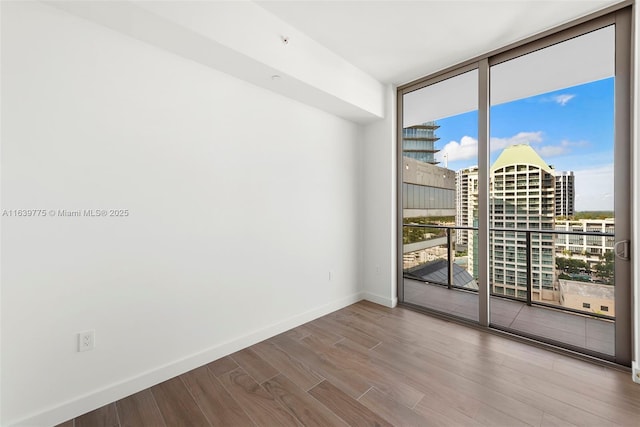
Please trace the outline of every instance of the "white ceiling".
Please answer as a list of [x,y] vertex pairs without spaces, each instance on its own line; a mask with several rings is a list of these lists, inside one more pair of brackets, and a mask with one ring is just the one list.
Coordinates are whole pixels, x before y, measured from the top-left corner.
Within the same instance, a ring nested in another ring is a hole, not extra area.
[[481,0],[415,1],[391,0],[373,1],[369,0],[335,1],[282,1],[256,0],[259,5],[372,76],[384,83],[402,84],[514,42],[616,3],[621,0],[605,0],[589,1],[571,0],[553,1],[531,0],[491,1]]
[[[308,0],[185,0],[159,1],[153,0],[103,1],[45,0],[50,5],[251,83],[352,121],[365,123],[385,116],[387,89],[383,84],[403,84],[606,7],[621,0],[512,0],[508,1],[466,0],[431,1],[425,0]],[[289,43],[283,43],[283,36],[290,36]]]

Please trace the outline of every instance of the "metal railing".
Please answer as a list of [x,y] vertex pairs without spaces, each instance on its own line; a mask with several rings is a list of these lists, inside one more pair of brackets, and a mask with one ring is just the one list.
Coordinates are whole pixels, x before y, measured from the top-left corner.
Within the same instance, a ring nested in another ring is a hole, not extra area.
[[[582,231],[547,229],[496,228],[490,228],[489,233],[502,232],[514,233],[514,237],[519,234],[525,234],[526,280],[526,296],[524,300],[515,296],[491,292],[491,296],[526,302],[527,306],[538,305],[605,319],[614,320],[616,317],[594,312],[588,312],[564,306],[546,303],[541,301],[532,301],[533,287],[532,234],[587,236],[593,236],[611,238],[615,237],[614,233],[594,231]],[[418,276],[405,272],[403,277],[446,286],[450,289],[459,289],[476,292],[477,290],[455,285],[453,267],[454,262],[452,254],[454,250],[452,243],[452,230],[478,231],[478,227],[458,226],[431,224],[422,224],[405,223],[402,228],[444,229],[446,235],[447,257],[448,270],[447,283],[429,282]],[[518,259],[517,242],[514,248],[514,258]],[[556,252],[555,243],[552,247],[552,251]],[[436,239],[424,239],[425,242]],[[556,265],[552,266],[555,272]],[[581,246],[583,244],[579,243],[575,245]]]

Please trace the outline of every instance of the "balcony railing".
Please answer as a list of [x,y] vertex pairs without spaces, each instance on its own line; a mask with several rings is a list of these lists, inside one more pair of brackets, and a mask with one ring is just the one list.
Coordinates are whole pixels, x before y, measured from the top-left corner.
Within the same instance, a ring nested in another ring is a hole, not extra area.
[[[582,242],[583,236],[596,236],[611,243],[615,234],[606,232],[539,229],[489,228],[490,238],[497,242],[506,237],[514,240],[501,243],[496,247],[494,254],[499,256],[500,260],[492,259],[494,274],[496,280],[501,278],[505,282],[496,283],[490,278],[491,296],[499,297],[523,302],[530,306],[534,305],[548,307],[614,321],[615,316],[597,311],[580,309],[564,305],[560,280],[568,280],[572,283],[581,281],[581,286],[592,286],[593,290],[602,288],[603,284],[589,281],[591,277],[585,273],[585,277],[571,276],[570,280],[556,277],[568,273],[557,269],[553,254],[559,250],[554,243],[557,235],[570,235],[569,239],[578,239]],[[423,239],[404,244],[405,265],[410,253],[429,252],[429,260],[413,261],[415,265],[404,269],[404,277],[444,286],[455,289],[478,292],[473,286],[460,286],[454,279],[455,245],[455,232],[477,232],[478,228],[474,227],[428,224],[410,224],[402,224],[406,235],[413,235],[413,240],[422,233]],[[446,260],[446,275],[441,271],[428,280],[411,272],[419,271],[421,267],[436,263],[443,264]],[[580,253],[564,257],[570,259],[583,257],[593,262],[593,255]],[[543,293],[557,296],[556,303],[544,301],[542,297]],[[494,286],[503,287],[504,293],[494,293]],[[526,262],[526,267],[524,272],[514,266]],[[467,250],[467,266],[474,262]],[[518,286],[524,278],[525,287]],[[513,291],[513,295],[508,295],[506,289]],[[497,238],[491,237],[494,233],[499,234]],[[538,299],[533,298],[534,293],[538,294]],[[565,250],[566,244],[559,244]],[[600,259],[603,265],[608,261]],[[478,251],[472,247],[471,252]],[[523,289],[525,297],[521,297]],[[606,249],[602,247],[603,255]]]

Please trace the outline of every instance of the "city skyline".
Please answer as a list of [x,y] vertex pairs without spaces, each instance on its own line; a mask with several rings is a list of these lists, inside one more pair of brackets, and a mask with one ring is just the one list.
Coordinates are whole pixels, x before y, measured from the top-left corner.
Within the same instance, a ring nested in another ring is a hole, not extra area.
[[[571,171],[575,173],[576,189],[575,202],[577,211],[594,211],[613,210],[613,126],[614,78],[608,78],[498,105],[491,106],[491,117],[490,164],[492,164],[504,148],[517,144],[528,144],[558,172]],[[457,171],[466,167],[477,165],[477,110],[437,120],[440,127],[437,131],[439,152],[435,158],[450,169]]]

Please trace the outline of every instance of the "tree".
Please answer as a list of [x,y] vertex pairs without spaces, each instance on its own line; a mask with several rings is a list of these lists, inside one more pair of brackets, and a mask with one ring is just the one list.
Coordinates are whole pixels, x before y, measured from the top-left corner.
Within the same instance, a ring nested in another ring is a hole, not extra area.
[[557,269],[569,274],[574,274],[591,271],[587,262],[581,260],[570,258],[556,257],[556,267]]
[[614,284],[614,255],[612,251],[606,251],[605,254],[600,256],[601,262],[596,265],[595,268],[596,274],[608,284]]
[[446,236],[446,229],[442,228],[410,227],[413,224],[423,225],[428,224],[446,225],[455,223],[455,217],[416,217],[414,218],[404,218],[403,237],[403,244],[407,244],[419,242],[432,238]]
[[571,220],[588,219],[601,219],[614,218],[614,212],[610,211],[584,211],[580,212],[576,212],[573,216],[569,217]]

